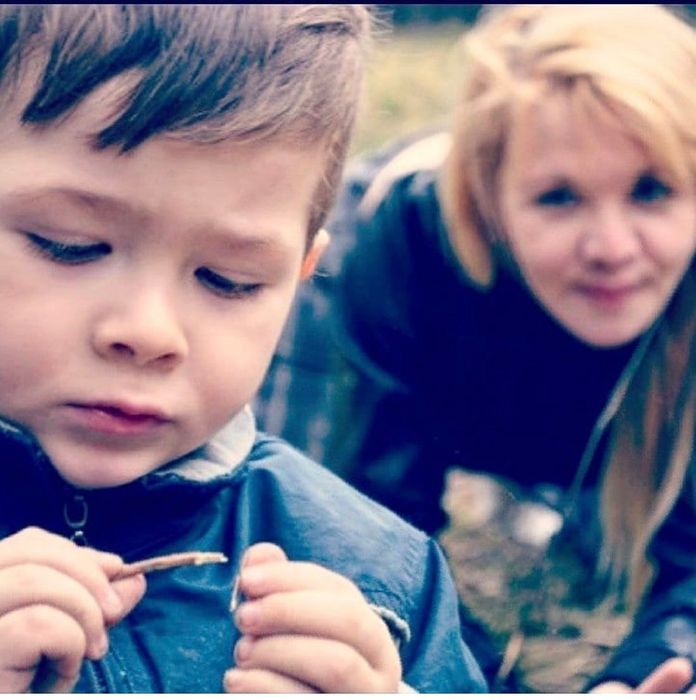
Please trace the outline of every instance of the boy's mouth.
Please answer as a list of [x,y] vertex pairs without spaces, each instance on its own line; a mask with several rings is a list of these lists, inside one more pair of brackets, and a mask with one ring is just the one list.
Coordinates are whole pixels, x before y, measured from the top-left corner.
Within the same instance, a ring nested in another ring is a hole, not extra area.
[[130,436],[144,434],[171,422],[169,418],[157,409],[133,406],[124,404],[97,403],[93,404],[84,404],[70,403],[67,407],[71,419],[81,428],[104,434]]

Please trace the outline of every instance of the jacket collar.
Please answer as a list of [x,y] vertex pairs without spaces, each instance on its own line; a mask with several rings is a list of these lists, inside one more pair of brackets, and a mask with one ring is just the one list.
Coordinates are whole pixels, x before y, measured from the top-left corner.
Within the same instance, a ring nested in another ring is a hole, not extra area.
[[[165,551],[168,544],[188,530],[205,528],[210,518],[216,517],[217,508],[212,504],[219,491],[240,479],[246,471],[246,463],[255,441],[255,423],[250,408],[245,408],[204,446],[129,484],[112,488],[89,490],[77,489],[63,480],[29,432],[5,420],[0,420],[0,462],[3,466],[5,490],[0,493],[0,537],[32,525],[69,537],[82,533],[74,541],[101,549],[118,553],[127,558]],[[78,527],[70,524],[84,519],[84,524]]]

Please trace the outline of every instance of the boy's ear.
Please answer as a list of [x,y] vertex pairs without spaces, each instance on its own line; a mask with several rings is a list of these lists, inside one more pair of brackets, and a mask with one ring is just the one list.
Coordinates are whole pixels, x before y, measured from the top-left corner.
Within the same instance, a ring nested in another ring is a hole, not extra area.
[[321,256],[329,245],[330,241],[330,235],[327,230],[322,228],[317,233],[310,248],[305,255],[302,265],[300,275],[303,281],[311,277]]

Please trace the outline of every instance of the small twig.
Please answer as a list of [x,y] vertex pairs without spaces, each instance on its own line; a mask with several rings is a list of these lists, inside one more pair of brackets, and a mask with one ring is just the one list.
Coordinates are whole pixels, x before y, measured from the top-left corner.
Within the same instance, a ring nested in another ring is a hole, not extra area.
[[157,570],[162,570],[176,567],[217,563],[223,563],[228,561],[224,554],[217,552],[205,552],[195,551],[172,554],[156,557],[138,561],[125,565],[112,577],[112,581],[119,580],[139,574],[145,574]]

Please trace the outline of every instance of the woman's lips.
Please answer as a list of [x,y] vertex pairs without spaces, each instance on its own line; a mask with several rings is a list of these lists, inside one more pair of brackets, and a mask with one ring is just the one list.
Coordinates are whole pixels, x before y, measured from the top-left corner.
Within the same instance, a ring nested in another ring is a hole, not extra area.
[[606,306],[619,306],[626,302],[627,299],[635,294],[642,286],[638,284],[631,284],[627,285],[615,286],[591,285],[581,285],[578,287],[580,292],[594,303]]

